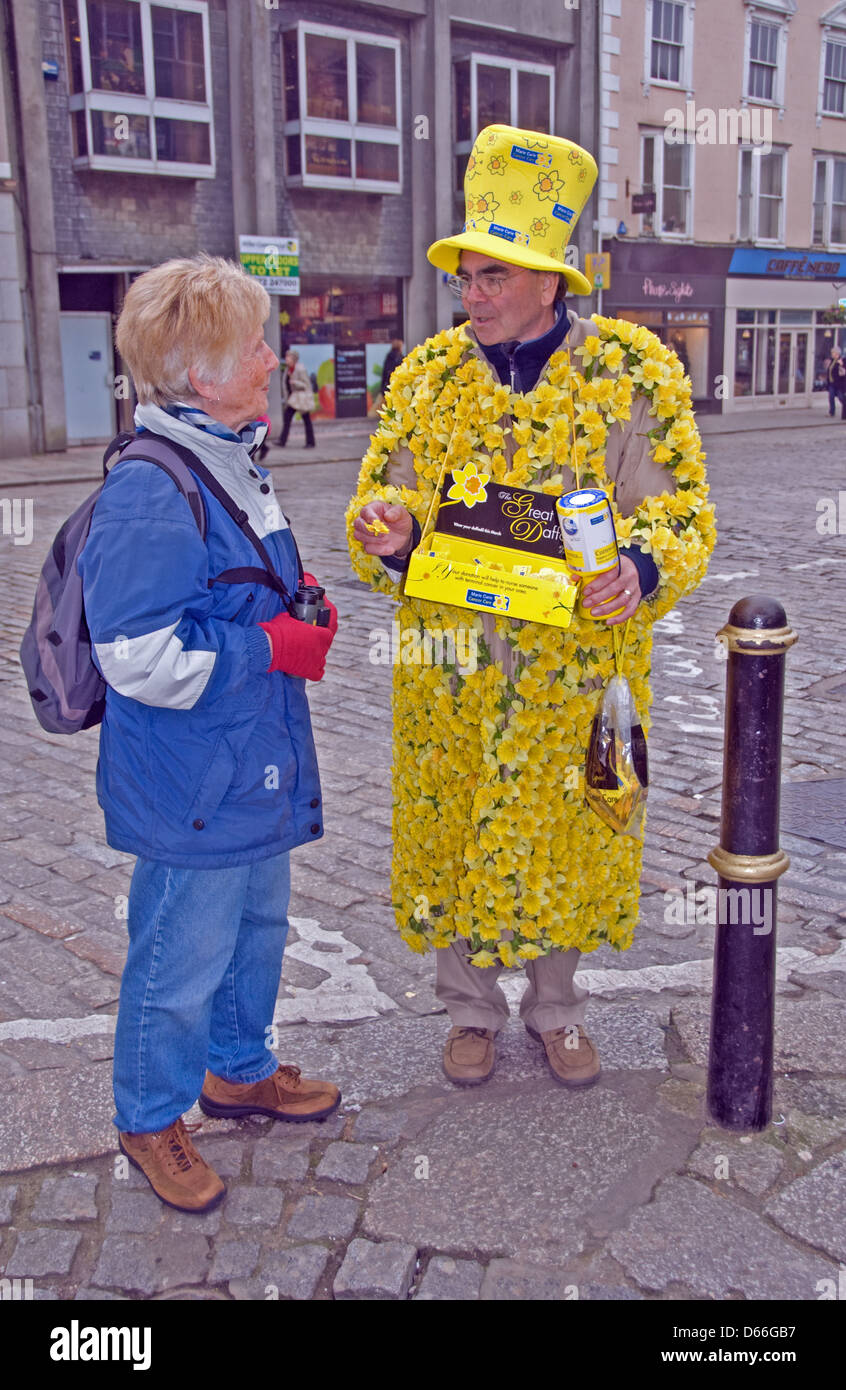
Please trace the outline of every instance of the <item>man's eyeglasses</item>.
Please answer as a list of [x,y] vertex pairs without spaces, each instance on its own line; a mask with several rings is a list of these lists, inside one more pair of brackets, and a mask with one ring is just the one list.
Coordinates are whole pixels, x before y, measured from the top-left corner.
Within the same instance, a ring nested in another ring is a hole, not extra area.
[[464,298],[474,284],[486,298],[493,298],[500,294],[505,283],[525,272],[522,269],[510,274],[504,274],[493,271],[481,271],[474,277],[462,274],[450,275],[446,277],[446,282],[451,292],[458,298]]

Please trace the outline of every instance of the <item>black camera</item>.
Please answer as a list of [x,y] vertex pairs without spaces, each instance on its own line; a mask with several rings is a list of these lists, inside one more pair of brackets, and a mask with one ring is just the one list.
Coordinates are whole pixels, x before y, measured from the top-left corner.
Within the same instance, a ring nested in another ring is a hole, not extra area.
[[330,615],[330,609],[322,602],[326,591],[322,586],[314,585],[300,584],[293,598],[293,616],[300,620],[310,624],[323,627],[328,626]]

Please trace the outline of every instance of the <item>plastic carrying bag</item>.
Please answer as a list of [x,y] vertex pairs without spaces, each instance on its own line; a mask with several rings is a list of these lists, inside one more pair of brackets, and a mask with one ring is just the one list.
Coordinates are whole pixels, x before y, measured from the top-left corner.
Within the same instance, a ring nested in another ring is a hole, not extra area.
[[608,682],[603,692],[592,724],[586,758],[585,781],[585,802],[614,832],[642,840],[648,787],[648,767],[646,738],[637,713],[631,689],[621,670],[622,659],[616,625],[613,629],[616,673]]

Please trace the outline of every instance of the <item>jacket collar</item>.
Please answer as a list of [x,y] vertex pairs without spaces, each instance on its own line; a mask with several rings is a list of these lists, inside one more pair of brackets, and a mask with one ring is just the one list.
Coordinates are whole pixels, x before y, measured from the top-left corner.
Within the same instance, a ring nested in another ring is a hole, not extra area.
[[482,345],[468,329],[468,332],[492,367],[502,383],[521,393],[530,391],[535,387],[550,356],[559,349],[570,329],[570,319],[563,304],[558,303],[555,324],[546,333],[534,339],[523,341],[509,340],[493,345]]
[[250,451],[265,438],[269,426],[263,421],[251,421],[238,434],[198,409],[179,403],[164,408],[152,403],[136,405],[134,419],[136,428],[163,435],[201,454],[206,463],[212,461],[228,472],[236,475],[252,467],[264,478],[267,472],[250,459]]

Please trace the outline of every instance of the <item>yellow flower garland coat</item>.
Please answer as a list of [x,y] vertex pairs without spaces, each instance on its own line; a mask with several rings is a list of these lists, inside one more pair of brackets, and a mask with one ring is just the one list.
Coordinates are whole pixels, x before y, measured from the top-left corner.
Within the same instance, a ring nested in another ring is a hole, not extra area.
[[[429,631],[473,627],[480,657],[474,672],[445,664],[397,664],[394,685],[392,895],[400,933],[413,950],[424,951],[467,937],[475,965],[519,965],[554,948],[592,950],[605,941],[622,950],[630,945],[637,918],[641,844],[612,833],[584,803],[584,755],[601,685],[614,671],[612,628],[576,615],[567,631],[399,596],[401,650]],[[619,541],[635,540],[656,559],[661,581],[655,596],[641,603],[630,625],[624,666],[644,725],[648,729],[651,625],[702,580],[716,536],[698,434],[690,406],[690,384],[676,355],[643,327],[595,316],[590,323],[570,314],[570,332],[531,393],[516,394],[499,384],[465,327],[445,331],[413,350],[392,376],[377,432],[362,463],[358,489],[348,511],[350,549],[355,572],[379,591],[398,592],[378,558],[367,555],[351,534],[360,507],[375,500],[403,503],[423,525],[447,450],[450,470],[472,463],[496,481],[555,494],[572,489],[573,414],[580,485],[605,487],[611,495]],[[650,470],[667,489],[632,500],[631,467]],[[608,477],[605,464],[613,451],[617,478]],[[623,512],[616,491],[630,496]]]

